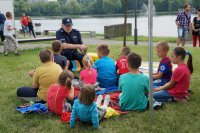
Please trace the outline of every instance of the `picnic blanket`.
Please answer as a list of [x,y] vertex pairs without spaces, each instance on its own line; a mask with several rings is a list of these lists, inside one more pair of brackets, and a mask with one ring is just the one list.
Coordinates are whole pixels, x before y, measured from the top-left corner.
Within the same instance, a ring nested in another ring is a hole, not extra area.
[[118,91],[118,87],[107,87],[109,88],[104,88],[101,90],[96,91],[96,95],[100,95],[116,92],[114,91]]
[[[108,95],[106,94],[110,95],[111,100],[110,101],[109,107],[110,107],[115,110],[121,115],[121,114],[125,114],[129,113],[125,111],[121,111],[119,105],[119,96],[121,92],[119,91],[117,87],[108,87],[110,88],[105,88],[105,89],[101,91],[97,91],[96,94],[98,95],[102,94],[104,99],[105,95]],[[80,91],[81,90],[77,88],[73,89],[75,90],[75,97],[74,97],[75,99],[79,97],[78,96]]]
[[23,106],[25,107],[21,106],[16,108],[16,110],[24,114],[25,113],[34,113],[43,114],[48,113],[48,109],[45,104],[37,103],[34,104],[29,106]]

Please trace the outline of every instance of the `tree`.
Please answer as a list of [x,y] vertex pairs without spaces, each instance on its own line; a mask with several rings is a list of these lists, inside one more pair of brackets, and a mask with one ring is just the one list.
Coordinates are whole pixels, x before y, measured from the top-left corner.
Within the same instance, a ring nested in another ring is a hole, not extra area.
[[68,0],[66,4],[68,13],[72,15],[79,15],[81,10],[81,6],[80,5],[77,1],[78,0]]
[[27,2],[24,0],[20,0],[16,2],[15,0],[14,4],[14,8],[15,6],[14,11],[16,16],[21,16],[22,12],[23,13],[29,14],[31,11],[31,5]]
[[103,6],[104,12],[111,14],[112,14],[119,10],[122,6],[122,4],[120,0],[104,0],[103,2]]
[[55,16],[58,15],[56,16],[61,15],[61,8],[59,3],[55,2],[49,2],[46,7],[46,12],[47,10],[46,14],[50,16]]
[[38,2],[34,4],[33,4],[31,8],[32,10],[30,15],[35,16],[41,16],[45,14],[47,14],[47,9],[46,11],[47,3],[45,2]]
[[103,6],[103,0],[95,0],[95,3],[93,4],[95,11],[94,9],[94,14],[103,14],[104,13]]

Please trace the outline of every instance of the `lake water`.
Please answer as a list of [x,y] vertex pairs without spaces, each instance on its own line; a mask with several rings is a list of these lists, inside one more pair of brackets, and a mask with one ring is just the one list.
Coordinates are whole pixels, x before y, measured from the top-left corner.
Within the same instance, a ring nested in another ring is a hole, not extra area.
[[[104,26],[106,26],[116,24],[121,24],[124,22],[124,18],[122,17],[113,17],[109,18],[87,18],[73,19],[74,28],[78,29],[81,31],[96,31],[96,33],[100,33],[103,34],[104,32]],[[176,37],[177,35],[177,29],[175,23],[176,16],[174,15],[168,15],[166,16],[156,16],[154,17],[153,26],[153,35],[156,36],[165,36]],[[41,23],[42,27],[41,29],[44,30],[56,30],[60,28],[61,24],[61,20],[59,19],[43,19],[37,20],[33,19],[33,22],[36,23]],[[138,35],[148,36],[148,18],[146,17],[139,17],[138,20]],[[127,22],[130,23],[132,23],[132,32],[134,35],[134,18],[132,17],[133,18],[128,18]],[[19,29],[21,28],[19,20],[16,20],[15,23],[17,29]]]

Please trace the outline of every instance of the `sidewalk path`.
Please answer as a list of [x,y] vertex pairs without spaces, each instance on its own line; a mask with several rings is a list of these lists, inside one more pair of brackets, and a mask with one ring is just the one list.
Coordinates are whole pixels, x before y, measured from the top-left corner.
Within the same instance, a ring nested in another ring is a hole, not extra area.
[[[103,39],[103,36],[99,36],[97,37],[83,37],[83,40],[84,44],[88,44],[93,45],[102,44],[117,45],[123,45],[123,41],[110,40],[106,39],[107,40]],[[51,47],[51,44],[36,44],[22,43],[24,44],[20,44],[20,49],[24,50],[29,49],[42,48]],[[138,42],[139,45],[148,45],[148,42]],[[127,41],[127,45],[134,45],[134,41]],[[169,45],[173,47],[177,46],[176,45],[175,43],[170,43]],[[185,45],[188,47],[192,47],[192,44],[190,43]],[[0,52],[3,52],[3,47],[1,44],[0,48]],[[154,41],[153,45],[157,44]]]

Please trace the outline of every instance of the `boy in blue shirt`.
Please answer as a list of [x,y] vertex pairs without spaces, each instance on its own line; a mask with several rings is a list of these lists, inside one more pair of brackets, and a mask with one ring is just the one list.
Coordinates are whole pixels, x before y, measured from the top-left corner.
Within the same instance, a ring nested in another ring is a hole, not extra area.
[[139,72],[139,67],[141,66],[141,62],[142,60],[140,55],[134,53],[130,53],[127,58],[129,73],[124,74],[120,76],[119,83],[119,90],[122,91],[119,98],[119,105],[121,110],[129,111],[133,110],[137,110],[142,111],[146,109],[148,104],[148,99],[149,85],[149,81],[148,77],[144,75]]
[[154,73],[153,76],[154,81],[153,84],[154,88],[156,88],[164,85],[170,81],[172,76],[172,66],[170,58],[167,56],[168,50],[169,52],[169,47],[167,42],[163,41],[162,41],[158,43],[156,47],[157,55],[161,60],[160,61],[160,62],[157,73]]
[[104,44],[97,46],[97,54],[99,58],[99,60],[98,60],[94,63],[93,68],[95,68],[96,69],[98,73],[97,80],[99,82],[99,86],[103,88],[111,87],[116,86],[116,68],[115,63],[112,59],[108,57],[110,50],[108,45]]

